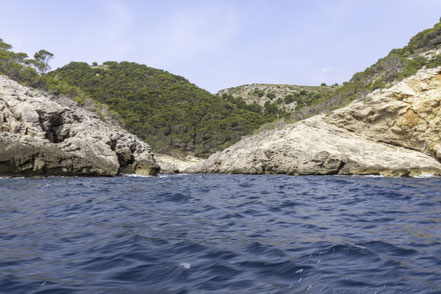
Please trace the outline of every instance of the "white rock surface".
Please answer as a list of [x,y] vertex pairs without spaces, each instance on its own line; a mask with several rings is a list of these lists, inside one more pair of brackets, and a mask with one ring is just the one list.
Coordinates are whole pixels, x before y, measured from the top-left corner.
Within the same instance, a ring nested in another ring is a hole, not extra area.
[[159,172],[159,168],[155,161],[149,145],[141,141],[135,136],[116,126],[109,125],[101,120],[97,115],[78,106],[69,98],[52,96],[46,92],[24,87],[4,76],[0,76],[0,174],[59,175],[115,175],[122,172],[149,175],[153,175]]
[[189,170],[196,165],[204,161],[204,159],[192,156],[187,156],[183,159],[181,159],[167,155],[163,154],[155,154],[155,158],[157,162],[160,167],[161,173],[165,174],[184,173]]
[[326,116],[317,116],[295,124],[287,125],[281,129],[267,131],[245,138],[229,148],[210,156],[207,160],[191,169],[194,172],[247,173],[257,174],[272,173],[295,174],[376,174],[388,176],[415,176],[423,174],[441,175],[441,140],[440,136],[441,118],[440,108],[441,96],[441,68],[424,70],[390,88],[372,93],[365,102],[355,102]]
[[364,136],[376,142],[384,142],[392,145],[399,146],[423,152],[441,161],[441,68],[420,70],[416,75],[415,75],[387,89],[376,91],[367,96],[367,101],[353,103],[344,108],[335,111],[325,119],[329,123]]

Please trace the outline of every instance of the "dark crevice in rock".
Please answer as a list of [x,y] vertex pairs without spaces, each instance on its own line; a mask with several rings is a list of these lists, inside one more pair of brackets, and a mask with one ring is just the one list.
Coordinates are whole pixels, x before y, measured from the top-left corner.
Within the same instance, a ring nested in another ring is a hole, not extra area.
[[81,123],[82,122],[82,118],[79,116],[75,114],[74,113],[72,117],[75,122],[77,122]]
[[126,167],[130,165],[134,162],[134,156],[132,155],[127,156],[129,155],[123,153],[119,153],[117,152],[118,161],[121,167]]
[[136,145],[137,144],[134,143],[130,144],[129,148],[132,153],[134,153],[135,152],[137,148],[136,149]]
[[336,172],[335,170],[335,173],[330,173],[333,174],[339,174],[342,169],[344,168],[345,164],[346,163],[342,160],[340,163],[339,167],[338,165]]
[[397,147],[398,147],[409,150],[420,152],[424,152],[424,147],[422,148],[418,148],[406,145],[401,144],[401,143],[390,141],[378,140],[379,143],[381,143],[392,146]]
[[65,139],[69,138],[69,134],[61,132],[63,127],[64,121],[63,115],[64,111],[49,114],[41,111],[36,110],[39,116],[39,123],[41,128],[45,133],[45,138],[52,143],[62,143]]
[[391,141],[379,140],[377,141],[380,143],[381,143],[392,146],[396,147],[400,147],[408,149],[409,149],[411,148],[404,147],[402,144]]
[[111,139],[110,142],[109,147],[110,145],[111,150],[114,151],[116,150],[117,140],[115,139]]

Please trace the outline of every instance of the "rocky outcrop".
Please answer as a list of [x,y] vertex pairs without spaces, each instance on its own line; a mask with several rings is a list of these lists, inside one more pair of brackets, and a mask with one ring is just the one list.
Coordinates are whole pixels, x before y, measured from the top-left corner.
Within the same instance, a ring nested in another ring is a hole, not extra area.
[[135,173],[143,175],[156,175],[159,171],[159,167],[156,163],[149,145],[141,141],[135,136],[126,132],[118,126],[113,126],[101,121],[97,114],[88,111],[77,106],[75,102],[67,98],[52,96],[45,92],[22,86],[4,76],[0,76],[0,174],[7,175],[80,175],[107,176],[122,173]]
[[370,94],[365,101],[353,103],[326,116],[320,115],[295,124],[287,125],[278,130],[266,131],[243,139],[235,145],[211,156],[204,162],[193,169],[194,172],[244,173],[262,174],[266,173],[301,174],[369,174],[391,176],[415,176],[423,174],[441,175],[440,123],[441,117],[440,109],[441,97],[441,68],[422,71],[390,88]]
[[184,173],[192,169],[196,165],[204,161],[202,159],[197,157],[191,156],[187,156],[183,159],[178,159],[178,158],[163,154],[155,154],[155,158],[161,170],[161,173],[166,174]]
[[441,161],[441,68],[434,68],[420,71],[415,75],[389,88],[374,92],[367,96],[365,101],[353,103],[342,109],[335,111],[325,118],[325,121],[343,129],[351,131],[377,142],[381,142],[422,152]]

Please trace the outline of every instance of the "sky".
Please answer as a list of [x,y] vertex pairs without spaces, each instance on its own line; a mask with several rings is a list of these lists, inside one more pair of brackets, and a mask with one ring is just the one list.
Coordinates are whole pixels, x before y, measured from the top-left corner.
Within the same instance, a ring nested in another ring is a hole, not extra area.
[[0,21],[0,37],[17,52],[24,52],[31,56],[40,49],[48,50],[56,56],[49,65],[54,69],[75,61],[91,62],[118,61],[133,61],[183,76],[193,83],[213,93],[225,88],[253,83],[265,83],[311,85],[342,83],[386,55],[391,49],[404,47],[416,33],[431,27],[441,19],[441,0],[435,0],[37,0],[0,0],[2,11]]

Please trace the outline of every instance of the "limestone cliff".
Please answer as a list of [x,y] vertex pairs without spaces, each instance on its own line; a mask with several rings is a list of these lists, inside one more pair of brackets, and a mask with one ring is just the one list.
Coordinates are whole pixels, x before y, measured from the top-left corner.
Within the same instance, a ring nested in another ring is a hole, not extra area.
[[315,116],[295,124],[287,125],[277,130],[270,130],[245,138],[233,146],[215,154],[192,170],[196,172],[243,173],[326,174],[376,174],[390,176],[414,176],[424,174],[441,175],[441,140],[440,136],[441,118],[440,108],[441,98],[441,68],[421,70],[415,75],[395,84],[391,88],[373,92],[363,101],[355,102],[328,115]]
[[441,68],[435,68],[420,71],[415,75],[387,89],[376,91],[367,96],[366,101],[353,103],[344,108],[335,111],[324,120],[329,123],[358,134],[377,142],[381,142],[422,152],[441,161]]
[[126,132],[118,126],[112,126],[100,120],[97,115],[78,106],[68,98],[52,96],[45,92],[25,87],[4,76],[0,76],[0,174],[7,175],[105,175],[115,175],[119,173],[134,173],[146,175],[154,175],[159,172],[159,168],[155,161],[149,145],[141,141],[135,136]]

